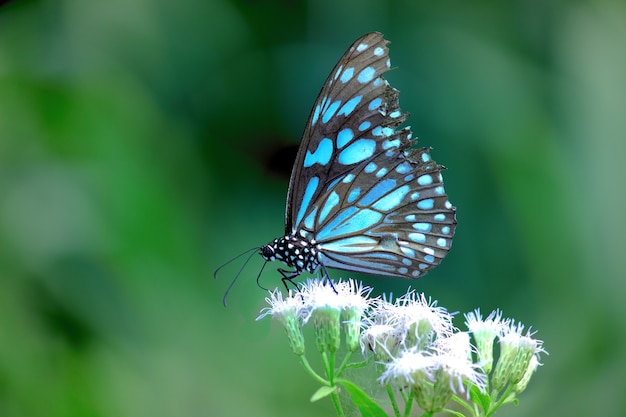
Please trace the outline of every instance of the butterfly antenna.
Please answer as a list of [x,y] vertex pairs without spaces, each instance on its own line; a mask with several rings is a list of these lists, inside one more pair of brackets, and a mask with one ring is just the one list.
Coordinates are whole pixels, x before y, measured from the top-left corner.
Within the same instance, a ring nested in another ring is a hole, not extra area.
[[259,281],[262,273],[264,269],[267,264],[267,261],[266,261],[261,268],[257,276],[256,281],[257,285],[263,290],[268,291],[270,290],[266,288],[261,285]]
[[214,272],[214,278],[217,279],[218,272],[224,267],[228,265],[233,262],[233,261],[250,252],[250,251],[259,250],[260,248],[258,247],[254,247],[243,252],[219,266]]
[[[232,280],[224,294],[223,299],[223,303],[226,308],[227,305],[226,299],[228,295],[234,284],[240,275],[247,264],[255,253],[256,252],[252,252],[246,259],[240,269]],[[235,259],[245,254],[250,252],[254,249],[259,249],[257,248],[253,248],[243,253],[232,259],[225,264],[221,266],[218,270]],[[217,277],[217,270],[214,276]]]

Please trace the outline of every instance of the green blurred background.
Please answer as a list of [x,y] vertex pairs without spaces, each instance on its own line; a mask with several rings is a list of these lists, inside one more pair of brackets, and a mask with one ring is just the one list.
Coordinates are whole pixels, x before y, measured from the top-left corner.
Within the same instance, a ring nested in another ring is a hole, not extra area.
[[[626,7],[623,1],[314,1],[138,0],[132,1],[20,0],[0,8],[0,416],[134,416],[332,416],[330,400],[312,404],[307,400],[317,387],[290,352],[281,328],[269,320],[254,322],[266,294],[254,282],[262,261],[255,256],[231,292],[229,308],[222,307],[222,295],[242,262],[227,267],[216,281],[212,270],[243,250],[266,243],[282,233],[285,195],[292,158],[309,111],[325,77],[348,46],[363,33],[381,30],[390,42],[393,71],[386,77],[401,91],[400,102],[421,145],[434,147],[433,158],[446,166],[446,189],[457,210],[459,223],[453,249],[441,266],[419,281],[361,276],[379,292],[402,293],[410,284],[452,311],[499,309],[537,330],[549,353],[517,407],[504,407],[500,416],[623,415],[626,409],[626,291],[624,250],[626,124]],[[271,288],[280,283],[274,265],[266,269],[260,283]],[[336,270],[334,277],[353,276]]]

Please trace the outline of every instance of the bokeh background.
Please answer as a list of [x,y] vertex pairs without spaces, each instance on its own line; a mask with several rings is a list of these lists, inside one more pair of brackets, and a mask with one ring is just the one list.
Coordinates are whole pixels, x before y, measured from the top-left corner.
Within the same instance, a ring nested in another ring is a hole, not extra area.
[[[626,150],[626,5],[621,1],[330,1],[138,0],[132,1],[20,0],[0,8],[0,417],[312,416],[333,415],[330,401],[308,403],[316,386],[291,353],[280,327],[269,320],[255,321],[266,294],[254,282],[262,262],[256,256],[240,276],[224,309],[221,297],[243,262],[232,263],[214,281],[213,270],[239,253],[281,235],[289,171],[306,118],[325,77],[348,46],[366,31],[381,30],[389,41],[394,70],[386,77],[401,91],[400,102],[421,145],[433,147],[433,157],[445,166],[446,189],[457,210],[459,223],[453,249],[441,266],[419,281],[359,276],[377,292],[403,293],[410,284],[452,311],[503,309],[505,314],[533,327],[549,352],[518,406],[504,407],[498,416],[623,415],[626,409],[626,265],[624,261]],[[271,288],[280,284],[274,267],[266,268],[260,284]],[[353,276],[336,270],[334,277]]]

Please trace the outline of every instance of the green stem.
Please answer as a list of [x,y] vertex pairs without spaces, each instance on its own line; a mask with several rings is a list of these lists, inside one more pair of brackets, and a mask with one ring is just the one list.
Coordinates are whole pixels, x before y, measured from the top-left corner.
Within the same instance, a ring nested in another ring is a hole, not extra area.
[[[335,381],[335,352],[321,352],[322,360],[328,379],[328,381],[324,380],[328,386],[332,387],[336,386]],[[337,389],[331,393],[331,398],[338,416],[341,417],[345,417],[345,414],[341,405],[337,391]]]
[[325,379],[315,372],[304,355],[300,355],[300,360],[305,369],[309,372],[312,377],[322,384],[327,386],[331,386],[331,383],[327,380]]
[[349,351],[344,358],[339,368],[337,369],[336,374],[337,377],[340,377],[342,373],[345,369],[346,368],[351,357],[353,352]]
[[411,413],[413,404],[414,402],[414,391],[410,390],[407,398],[405,402],[405,414],[404,412],[405,417],[409,417]]
[[391,386],[392,385],[386,385],[386,387],[387,393],[390,399],[393,410],[396,417],[401,417],[401,414],[395,398],[395,395]]
[[339,417],[344,417],[345,415],[340,402],[339,397],[336,390],[331,394],[331,396],[332,400],[335,407],[336,412]]
[[485,417],[489,417],[490,416],[501,406],[506,402],[508,398],[510,393],[512,392],[514,388],[512,384],[508,384],[507,388],[506,389],[499,398],[496,402],[489,410],[485,415]]
[[335,363],[336,357],[335,352],[329,352],[328,359],[329,357],[328,363],[327,376],[330,382],[331,382],[331,386],[335,385],[334,381],[335,377]]

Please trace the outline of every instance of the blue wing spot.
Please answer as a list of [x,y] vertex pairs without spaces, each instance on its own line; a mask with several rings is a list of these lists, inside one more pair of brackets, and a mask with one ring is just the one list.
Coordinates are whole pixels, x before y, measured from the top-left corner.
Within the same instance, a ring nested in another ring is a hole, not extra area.
[[386,64],[387,68],[390,68],[391,64],[390,66],[390,59],[387,59]]
[[[387,253],[372,253],[368,254],[368,257],[373,258],[385,259],[397,262],[398,261],[398,257],[394,255]],[[378,243],[377,241],[376,244]]]
[[[421,263],[417,266],[421,269],[427,269],[429,266],[430,265],[426,264]],[[419,271],[414,271],[417,272]]]
[[354,188],[356,189],[352,189],[349,194],[347,199],[348,203],[352,203],[359,197],[361,193],[360,188]]
[[432,225],[431,223],[416,223],[411,226],[415,229],[425,233],[427,233],[431,231]]
[[358,45],[357,50],[359,52],[361,52],[365,50],[366,48],[367,50],[368,44],[362,43]]
[[434,204],[434,200],[432,199],[426,199],[417,203],[417,207],[422,210],[429,210],[433,208]]
[[420,233],[409,233],[408,236],[409,239],[417,243],[425,243],[426,239],[426,237],[424,234]]
[[346,68],[346,69],[341,76],[341,80],[344,84],[348,82],[353,76],[354,72],[354,68],[352,67],[348,67],[350,68]]
[[376,87],[379,87],[381,85],[382,81],[382,80],[380,77],[378,78],[373,81],[373,85]]
[[325,96],[321,102],[320,104],[322,113],[325,109],[326,109],[329,103],[329,101],[328,97]]
[[419,192],[414,192],[410,197],[413,201],[418,199],[419,197]]
[[422,156],[422,161],[425,162],[429,162],[431,159],[429,154],[425,152],[423,154],[422,152],[421,158]]
[[383,135],[386,136],[390,136],[394,133],[394,129],[393,129],[389,127],[384,127],[382,130]]
[[347,184],[348,183],[352,182],[355,177],[355,175],[351,173],[350,173],[346,175],[342,181],[342,182]]
[[[417,270],[413,270],[415,271],[412,271],[411,275],[416,278],[420,276],[421,272]],[[422,265],[421,263],[420,265]]]
[[397,183],[395,179],[386,179],[379,182],[360,200],[359,204],[363,206],[368,206],[395,188]]
[[351,128],[345,128],[338,133],[337,140],[337,144],[338,148],[342,148],[354,138],[354,134]]
[[408,266],[411,266],[412,265],[412,261],[411,260],[407,258],[403,258],[402,261],[402,263]]
[[364,121],[366,122],[361,123],[358,129],[360,130],[358,131],[364,131],[368,129],[371,125],[372,124],[368,121]]
[[364,169],[364,170],[366,173],[370,173],[374,172],[377,168],[377,164],[373,162],[370,162]]
[[410,188],[408,185],[405,185],[388,194],[384,197],[380,199],[374,204],[372,206],[375,210],[386,211],[392,210],[402,203],[404,196],[409,192]]
[[359,74],[357,80],[358,78],[359,83],[364,84],[369,82],[373,79],[376,72],[374,68],[372,67],[365,67]]
[[334,191],[333,191],[328,198],[325,203],[320,213],[319,223],[323,223],[323,222],[333,208],[339,203],[340,199],[338,194]]
[[405,216],[405,220],[409,222],[412,222],[416,220],[416,215],[412,214],[410,215]]
[[373,246],[377,243],[375,239],[364,236],[354,236],[337,240],[327,243],[322,244],[321,248],[327,251],[332,251],[346,253],[350,253],[369,252]]
[[416,256],[416,254],[414,250],[408,247],[404,246],[400,246],[400,250],[407,256],[411,258],[415,258]]
[[405,174],[409,172],[410,172],[411,168],[409,164],[407,163],[400,163],[395,169],[397,173],[401,174]]
[[435,188],[435,193],[439,194],[440,195],[444,194],[445,190],[444,192],[444,188],[443,186],[439,186]]
[[337,114],[338,116],[342,114],[343,114],[347,117],[348,116],[353,112],[355,108],[359,103],[361,101],[362,97],[361,95],[354,97],[347,101]]
[[312,197],[317,189],[319,182],[319,178],[317,177],[310,178],[305,190],[301,203],[300,208],[297,215],[295,225],[299,225],[307,209],[311,202]]
[[314,126],[317,122],[319,118],[321,108],[319,103],[315,109],[311,123],[312,126]]
[[428,174],[427,174],[420,176],[417,180],[418,184],[424,186],[432,184],[433,178],[432,180],[432,176]]
[[413,175],[415,174],[410,174],[405,177],[404,176],[404,181],[408,182],[413,180],[415,176]]
[[445,208],[450,209],[452,208],[452,204],[447,200],[444,204]]
[[332,156],[333,152],[333,144],[332,140],[328,138],[323,138],[320,142],[317,149],[312,153],[308,150],[304,160],[303,167],[309,167],[317,163],[321,165],[326,165],[330,160]]
[[317,212],[318,207],[315,207],[312,211],[304,220],[304,226],[309,229],[313,230],[314,228],[314,223]]
[[396,110],[396,111],[391,112],[389,115],[389,117],[393,118],[397,118],[401,116],[401,112]]
[[429,247],[425,247],[423,248],[423,252],[424,252],[430,255],[434,255],[434,249],[433,249]]
[[442,238],[438,238],[437,241],[437,245],[441,247],[446,247],[447,243],[446,239]]
[[434,260],[434,256],[430,255],[425,255],[424,258],[425,261],[431,263],[433,263],[435,259]]
[[387,149],[396,148],[400,146],[400,139],[396,139],[392,140],[385,140],[382,145],[383,149]]
[[329,191],[334,188],[341,179],[341,177],[334,179],[328,186],[326,190]]
[[377,178],[381,178],[387,174],[388,170],[388,169],[383,167],[375,174]]
[[323,123],[327,123],[334,115],[337,110],[341,104],[341,100],[337,100],[331,104],[329,108],[325,111],[323,115],[322,120]]
[[369,110],[375,110],[378,108],[379,108],[382,103],[382,99],[380,98],[376,98],[370,102],[369,107],[368,105]]
[[441,222],[445,220],[446,216],[444,214],[440,213],[435,215],[434,214],[433,219],[436,221]]
[[374,55],[377,56],[382,56],[384,53],[384,49],[381,47],[376,47],[374,51]]
[[375,136],[382,136],[382,129],[379,125],[372,130],[372,134]]
[[442,226],[441,232],[446,235],[448,235],[450,232],[450,227],[448,226],[444,226],[443,228]]
[[369,158],[373,155],[376,148],[376,141],[369,139],[359,139],[344,149],[339,155],[338,159],[341,164],[346,165],[351,165],[360,162]]
[[339,75],[341,72],[343,68],[343,65],[340,65],[333,78],[335,81],[339,76]]
[[397,270],[397,272],[401,274],[405,274],[408,273],[408,269],[405,267],[399,267]]
[[[343,212],[350,212],[350,215],[345,215],[342,213],[334,218],[332,222],[330,223],[319,232],[316,239],[320,241],[343,235],[347,235],[354,234],[362,230],[370,228],[382,219],[382,214],[373,210],[365,209],[358,210],[354,207],[350,207]],[[349,210],[354,208],[354,211]]]

